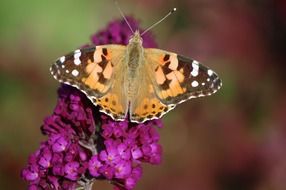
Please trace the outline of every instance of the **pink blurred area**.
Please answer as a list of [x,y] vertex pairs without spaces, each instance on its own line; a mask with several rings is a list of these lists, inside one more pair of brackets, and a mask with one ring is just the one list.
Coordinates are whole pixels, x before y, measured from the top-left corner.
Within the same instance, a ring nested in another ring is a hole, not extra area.
[[[149,0],[130,0],[120,3],[124,10],[139,19],[144,27],[156,20],[173,7],[177,7],[177,12],[153,30],[160,48],[176,52],[193,58],[212,68],[221,76],[223,83],[222,89],[211,97],[195,99],[181,105],[164,117],[165,127],[160,131],[163,150],[163,163],[158,166],[145,166],[142,178],[136,189],[157,189],[204,190],[286,190],[286,91],[285,87],[286,39],[286,3],[282,0],[242,1],[220,0],[181,0],[177,1]],[[52,20],[48,13],[43,20],[53,23],[60,22],[59,26],[66,23],[70,30],[46,33],[45,41],[32,35],[43,36],[43,30],[29,32],[28,27],[32,30],[35,23],[29,22],[14,28],[9,26],[9,20],[0,22],[7,29],[23,31],[20,37],[15,38],[1,32],[0,54],[1,58],[0,67],[1,88],[0,97],[1,108],[0,117],[1,121],[0,132],[0,189],[25,189],[26,185],[20,178],[20,171],[26,163],[28,155],[33,152],[44,138],[40,133],[40,128],[43,118],[51,113],[56,103],[56,91],[58,84],[49,74],[48,69],[53,60],[66,51],[72,50],[89,41],[89,36],[81,37],[87,41],[74,40],[74,44],[60,40],[50,43],[52,35],[57,35],[58,39],[65,39],[64,32],[69,33],[74,26],[72,20],[59,15],[58,20]],[[88,20],[80,27],[87,26],[79,30],[91,35],[114,18],[119,16],[112,3],[101,3],[100,15],[104,15],[104,21],[90,13]],[[95,185],[94,189],[113,189],[109,185],[101,182]],[[80,9],[70,13],[76,16],[85,8],[69,6],[71,10]],[[97,9],[92,2],[83,2],[91,12]],[[31,13],[30,17],[42,15],[39,10]],[[105,10],[112,10],[116,16],[109,16]],[[96,18],[98,28],[90,27]],[[3,18],[12,16],[3,14]],[[56,31],[56,27],[48,30]]]

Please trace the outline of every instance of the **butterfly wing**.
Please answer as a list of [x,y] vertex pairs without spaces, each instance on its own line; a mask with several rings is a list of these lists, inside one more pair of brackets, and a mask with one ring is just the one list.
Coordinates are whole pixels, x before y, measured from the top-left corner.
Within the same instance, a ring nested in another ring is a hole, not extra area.
[[122,120],[124,119],[128,110],[127,101],[120,88],[124,76],[119,74],[123,72],[124,67],[120,67],[125,57],[126,46],[118,45],[104,45],[102,46],[90,47],[77,50],[67,55],[60,58],[54,63],[50,69],[51,73],[58,81],[75,87],[84,92],[93,103],[100,106],[100,111],[110,115],[113,119]]
[[139,72],[138,71],[139,74],[136,81],[133,82],[138,82],[137,86],[139,86],[139,87],[136,92],[136,96],[133,97],[130,101],[130,106],[129,111],[130,119],[132,122],[141,123],[145,121],[159,118],[174,107],[173,105],[167,105],[162,103],[158,98],[155,93],[154,85],[152,83],[150,76],[145,72],[147,72],[146,67],[143,66]]
[[[144,58],[145,56],[144,65],[145,71],[149,75],[145,78],[149,78],[147,84],[152,85],[153,92],[151,96],[159,102],[158,104],[162,105],[164,107],[162,111],[160,109],[152,111],[154,118],[159,118],[166,113],[172,109],[178,104],[183,102],[189,99],[194,98],[210,95],[214,93],[220,88],[222,84],[220,79],[216,73],[210,69],[206,67],[194,60],[169,52],[157,49],[145,49]],[[140,117],[144,116],[142,111],[137,113]]]

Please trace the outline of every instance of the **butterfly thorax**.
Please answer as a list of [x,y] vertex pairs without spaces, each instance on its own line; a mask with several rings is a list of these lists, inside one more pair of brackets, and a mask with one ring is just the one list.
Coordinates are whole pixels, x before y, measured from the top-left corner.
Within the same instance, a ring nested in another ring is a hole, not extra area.
[[131,38],[130,38],[128,46],[127,44],[126,61],[127,66],[126,64],[127,71],[126,75],[127,80],[125,85],[127,89],[127,94],[130,100],[131,99],[137,95],[139,84],[137,84],[140,80],[140,74],[141,76],[140,69],[141,70],[144,57],[143,55],[144,51],[144,49],[142,45],[142,39],[139,32],[137,30]]
[[128,63],[128,67],[132,70],[136,70],[136,69],[139,65],[142,60],[143,54],[144,49],[142,45],[142,39],[140,35],[139,31],[136,31],[132,37],[131,37],[127,46],[127,58],[126,62]]

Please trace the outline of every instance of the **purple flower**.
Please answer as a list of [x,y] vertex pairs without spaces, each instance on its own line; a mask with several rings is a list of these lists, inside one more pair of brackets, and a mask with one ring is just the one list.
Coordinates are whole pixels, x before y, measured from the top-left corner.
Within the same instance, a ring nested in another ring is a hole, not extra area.
[[42,152],[41,156],[38,162],[39,166],[43,167],[44,168],[49,168],[51,164],[52,153],[51,152],[48,148],[45,148]]
[[130,161],[128,161],[122,160],[118,162],[115,166],[115,177],[119,179],[123,179],[130,176],[132,168],[131,163]]
[[[135,125],[126,121],[122,122],[115,122],[108,117],[102,117],[102,121],[104,124],[102,134],[110,134],[102,136],[105,144],[106,149],[99,152],[99,157],[94,158],[96,162],[90,162],[89,167],[91,173],[93,168],[96,172],[96,177],[100,174],[108,179],[114,178],[114,184],[119,184],[118,187],[124,186],[127,189],[132,189],[142,175],[141,162],[148,162],[152,164],[159,164],[161,160],[161,147],[158,143],[159,139],[158,133],[154,131],[154,125],[158,123],[158,120],[154,121],[147,122],[143,124]],[[121,133],[120,137],[114,135],[114,131],[117,131],[118,128],[120,128],[122,133]],[[101,164],[93,164],[99,162]],[[96,167],[92,167],[93,165],[97,165]],[[123,127],[126,125],[128,127]]]
[[100,152],[99,156],[100,160],[105,162],[111,164],[118,162],[120,159],[118,152],[116,147],[109,147],[111,148],[107,148],[107,150],[104,150]]
[[138,159],[142,157],[143,155],[143,154],[140,148],[136,146],[132,148],[131,152],[133,159],[137,160]]
[[133,169],[131,174],[130,177],[128,177],[125,181],[125,185],[126,189],[133,189],[135,186],[138,180],[141,178],[142,174],[142,169],[141,167],[137,167]]
[[60,152],[64,151],[67,147],[68,143],[67,139],[64,136],[60,135],[55,135],[53,136],[49,139],[53,141],[53,145],[52,148],[53,152]]
[[38,167],[34,165],[31,165],[29,166],[23,170],[22,171],[22,176],[25,180],[30,181],[34,181],[38,179],[39,178]]
[[[21,177],[29,183],[29,190],[40,189],[64,189],[69,190],[79,188],[91,189],[92,184],[97,180],[110,180],[118,189],[133,189],[142,175],[142,163],[159,164],[161,159],[161,146],[158,144],[159,140],[159,135],[155,126],[162,127],[162,122],[159,120],[149,121],[142,124],[138,124],[132,123],[127,120],[119,122],[113,120],[109,117],[99,112],[98,107],[94,106],[82,92],[68,85],[62,85],[58,91],[58,101],[53,114],[46,118],[41,128],[42,133],[48,136],[48,140],[42,143],[37,151],[29,157],[28,166],[22,170]],[[99,32],[92,36],[92,41],[94,45],[118,43],[119,44],[127,44],[130,38],[131,32],[125,22],[120,19],[109,24],[107,28]],[[143,37],[143,43],[144,47],[157,47],[150,33],[146,33]],[[129,16],[128,19],[133,29],[137,29],[143,31],[139,27],[137,22]]]
[[88,165],[89,167],[89,171],[92,176],[97,177],[101,175],[99,172],[99,169],[104,165],[101,163],[102,162],[98,160],[98,155],[94,155],[90,160]]
[[103,165],[99,170],[99,171],[103,177],[104,176],[106,179],[110,180],[114,177],[115,169],[115,168],[107,164]]
[[[40,149],[33,154],[30,158],[28,166],[22,170],[22,178],[30,183],[29,189],[47,189],[51,188],[56,189],[59,187],[63,187],[65,182],[67,189],[75,186],[75,182],[70,181],[73,180],[77,180],[74,170],[75,171],[78,173],[78,168],[73,170],[68,167],[69,163],[64,162],[65,155],[57,152],[53,152],[52,149],[53,144],[50,144],[50,141],[47,141],[41,145]],[[66,164],[66,167],[63,165]]]
[[[129,41],[129,39],[132,34],[131,30],[129,28],[124,20],[117,20],[110,23],[109,24],[107,28],[93,35],[91,39],[93,43],[93,44],[97,45],[112,44],[118,44],[127,45]],[[146,48],[152,48],[157,47],[157,45],[153,38],[151,33],[147,32],[143,37],[143,46]],[[139,28],[139,24],[135,19],[131,17],[127,17],[127,19],[131,26],[133,30],[138,30],[143,33],[143,30]]]
[[129,160],[131,156],[131,152],[130,149],[127,144],[123,143],[122,143],[117,146],[118,154],[120,155],[121,159],[125,160]]
[[77,180],[78,178],[78,170],[80,166],[81,165],[77,162],[70,162],[66,164],[64,168],[66,178],[70,179],[71,180]]

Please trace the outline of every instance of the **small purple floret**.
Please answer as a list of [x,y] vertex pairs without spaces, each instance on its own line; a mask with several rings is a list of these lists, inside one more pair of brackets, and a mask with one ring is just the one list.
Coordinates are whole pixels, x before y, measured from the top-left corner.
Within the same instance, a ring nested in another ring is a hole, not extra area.
[[90,174],[95,177],[99,177],[101,174],[99,172],[99,168],[100,168],[104,165],[101,162],[100,160],[99,162],[98,155],[94,155],[90,160],[88,166]]
[[79,163],[74,161],[75,162],[70,162],[65,165],[64,168],[65,173],[65,177],[71,180],[77,180],[78,178],[78,170],[80,166],[80,164]]

